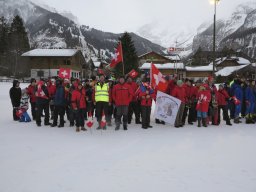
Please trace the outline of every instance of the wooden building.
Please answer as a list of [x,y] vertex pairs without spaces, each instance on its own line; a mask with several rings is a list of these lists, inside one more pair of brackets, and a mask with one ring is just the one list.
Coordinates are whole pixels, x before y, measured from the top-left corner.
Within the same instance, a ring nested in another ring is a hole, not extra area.
[[220,58],[216,59],[216,65],[217,71],[218,71],[226,67],[237,66],[239,66],[251,64],[252,63],[248,60],[242,57],[223,57],[225,58]]
[[164,56],[153,51],[146,53],[140,56],[139,57],[139,67],[140,67],[145,63],[155,63],[159,64],[170,63],[174,62],[172,60]]
[[61,68],[67,68],[71,69],[71,76],[75,78],[84,78],[86,75],[87,67],[85,59],[81,51],[76,49],[35,49],[22,54],[23,58],[24,57],[30,58],[28,60],[32,78],[47,78],[55,76],[58,76],[59,70]]
[[210,65],[206,66],[199,66],[193,67],[187,66],[185,67],[186,73],[186,78],[193,79],[193,80],[204,79],[213,74],[213,65]]

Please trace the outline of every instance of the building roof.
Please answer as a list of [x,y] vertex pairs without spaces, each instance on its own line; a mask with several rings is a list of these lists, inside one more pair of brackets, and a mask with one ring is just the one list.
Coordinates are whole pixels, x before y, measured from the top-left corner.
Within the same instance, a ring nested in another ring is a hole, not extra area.
[[96,61],[94,62],[93,62],[95,67],[98,68],[100,67],[101,63],[100,61]]
[[152,53],[157,55],[161,57],[166,59],[167,60],[172,60],[168,58],[167,57],[160,54],[156,52],[152,51],[148,52],[137,57],[139,58],[143,57],[149,54],[153,54]]
[[[221,58],[217,58],[215,61],[216,65],[218,65],[225,61],[226,60],[231,60],[231,61],[233,60],[237,62],[238,64],[243,65],[247,65],[251,63],[250,61],[242,57],[233,57],[227,58],[229,57],[225,57]],[[211,65],[214,63],[212,62],[209,64]]]
[[[184,64],[182,63],[167,63],[163,64],[153,64],[159,69],[184,69]],[[151,67],[151,63],[145,63],[139,68],[142,69],[150,69]]]
[[167,58],[171,60],[179,60],[180,61],[181,60],[179,55],[167,55],[169,56],[164,56]]
[[204,66],[197,66],[193,67],[187,66],[185,67],[186,71],[212,71],[213,70],[213,66],[211,63],[210,65]]
[[220,76],[218,75],[223,76],[228,76],[232,74],[232,73],[241,69],[249,65],[242,65],[240,66],[234,66],[226,67],[222,69],[215,73],[216,76]]
[[22,54],[22,56],[27,57],[70,57],[75,55],[79,50],[75,49],[35,49],[30,51],[29,51]]

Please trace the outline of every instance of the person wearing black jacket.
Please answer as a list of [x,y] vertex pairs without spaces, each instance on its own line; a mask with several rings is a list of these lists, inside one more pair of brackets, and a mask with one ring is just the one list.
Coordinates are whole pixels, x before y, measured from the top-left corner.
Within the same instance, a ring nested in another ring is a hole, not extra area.
[[17,118],[16,111],[20,105],[21,95],[21,88],[19,86],[20,84],[18,80],[14,80],[13,82],[13,86],[10,90],[9,93],[13,109],[13,120],[18,122],[19,118],[18,116]]

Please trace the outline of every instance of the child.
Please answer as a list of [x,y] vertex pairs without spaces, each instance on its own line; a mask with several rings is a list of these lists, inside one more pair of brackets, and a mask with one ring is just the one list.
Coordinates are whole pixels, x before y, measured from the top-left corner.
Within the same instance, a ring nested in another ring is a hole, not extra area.
[[205,85],[201,85],[199,89],[199,91],[197,95],[197,100],[198,100],[196,108],[197,111],[198,127],[201,127],[201,120],[202,122],[204,127],[208,127],[207,126],[206,120],[209,107],[209,104],[211,100],[211,95],[209,90],[206,90],[206,86]]
[[29,107],[28,100],[29,102],[29,97],[27,87],[26,89],[22,89],[22,95],[20,103],[20,107],[19,108],[17,111],[17,116],[21,117],[20,118],[20,120],[18,121],[23,122],[30,122],[31,120],[30,116],[28,115],[27,111]]

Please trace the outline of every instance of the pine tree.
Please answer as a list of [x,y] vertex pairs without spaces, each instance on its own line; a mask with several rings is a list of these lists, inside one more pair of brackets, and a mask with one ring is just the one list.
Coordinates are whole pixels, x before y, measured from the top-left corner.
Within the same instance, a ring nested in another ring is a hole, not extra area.
[[[131,71],[133,69],[135,69],[137,71],[139,71],[138,66],[139,68],[138,59],[138,58],[134,44],[130,35],[128,35],[130,34],[126,32],[118,39],[121,41],[122,45],[123,56],[124,66],[124,71],[125,75]],[[115,71],[116,76],[119,76],[123,74],[123,64],[121,63],[116,66]]]
[[8,63],[7,61],[8,43],[8,35],[9,27],[5,18],[3,17],[1,17],[0,20],[0,61],[1,75],[8,75],[8,69],[6,65]]
[[[28,72],[28,70],[27,66],[22,65],[20,55],[25,52],[29,50],[30,48],[28,36],[21,17],[17,15],[18,16],[15,16],[11,24],[9,36],[9,52],[11,57],[10,61],[11,67],[10,66],[12,73],[13,71],[13,75],[17,76],[17,72]],[[19,62],[19,67],[18,65]]]

